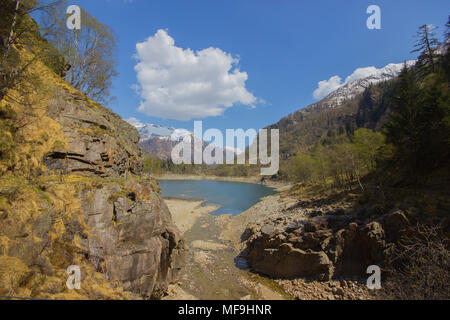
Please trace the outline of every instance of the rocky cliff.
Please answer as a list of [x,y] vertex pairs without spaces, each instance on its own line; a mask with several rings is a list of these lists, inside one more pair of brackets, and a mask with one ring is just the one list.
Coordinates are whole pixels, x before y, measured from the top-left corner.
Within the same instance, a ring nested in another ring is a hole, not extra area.
[[[38,61],[28,71],[40,78],[40,85],[26,95],[13,89],[0,103],[1,140],[0,170],[0,295],[57,299],[117,299],[160,298],[175,279],[184,257],[184,243],[160,194],[157,181],[139,176],[142,167],[141,150],[138,146],[139,136],[137,130],[111,111],[91,101],[71,87]],[[65,285],[68,278],[67,268],[73,264],[81,268],[81,289],[72,291]]]
[[138,145],[139,135],[135,128],[124,121],[115,113],[99,105],[85,100],[83,96],[75,94],[59,88],[53,87],[53,96],[47,106],[47,116],[60,123],[67,144],[57,147],[45,156],[44,163],[50,169],[57,170],[61,173],[66,174],[78,172],[90,172],[102,176],[124,177],[128,174],[140,174],[142,169],[142,152]]

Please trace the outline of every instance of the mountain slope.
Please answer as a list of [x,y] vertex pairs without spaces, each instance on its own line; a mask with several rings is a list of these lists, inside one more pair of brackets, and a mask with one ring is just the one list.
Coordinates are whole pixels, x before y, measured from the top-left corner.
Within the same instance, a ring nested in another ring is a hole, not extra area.
[[156,155],[159,159],[166,160],[170,158],[172,149],[178,142],[182,141],[184,137],[192,136],[192,133],[184,129],[178,129],[171,127],[166,127],[155,124],[151,124],[143,123],[134,117],[126,120],[129,123],[135,127],[140,135],[139,146],[147,153]]
[[[389,64],[373,75],[347,83],[331,93],[322,100],[283,118],[278,122],[268,127],[268,129],[280,129],[280,156],[282,161],[286,160],[299,152],[307,152],[319,141],[338,134],[351,133],[358,128],[363,127],[378,129],[382,126],[392,106],[392,93],[395,86],[395,80],[404,64]],[[415,64],[413,60],[407,63],[409,67]]]
[[370,76],[358,79],[348,82],[329,94],[323,99],[317,103],[309,107],[311,108],[333,108],[339,106],[364,92],[369,87],[376,84],[394,79],[398,76],[405,65],[408,67],[415,65],[416,61],[412,60],[404,63],[395,64],[391,63],[380,69],[376,69]]

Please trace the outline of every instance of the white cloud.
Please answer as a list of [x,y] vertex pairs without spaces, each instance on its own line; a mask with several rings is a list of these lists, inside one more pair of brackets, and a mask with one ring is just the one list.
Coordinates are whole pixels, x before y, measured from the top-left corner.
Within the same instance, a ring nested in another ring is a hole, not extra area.
[[337,89],[341,86],[342,86],[342,79],[338,76],[334,76],[329,79],[330,80],[325,80],[321,81],[318,83],[318,87],[313,93],[313,97],[316,99],[320,99],[326,96]]
[[238,103],[253,107],[258,100],[252,93],[248,92],[245,86],[248,76],[246,72],[241,72],[237,66],[239,59],[234,57],[218,48],[209,48],[197,51],[177,47],[173,38],[164,30],[160,29],[145,41],[136,45],[137,52],[136,57],[138,62],[135,68],[139,85],[139,92],[142,100],[138,110],[150,116],[186,121],[195,118],[202,118],[222,115],[225,110]]
[[130,118],[124,120],[133,126],[138,127],[143,127],[144,125],[144,123],[143,123],[138,119],[134,117],[130,117]]
[[370,76],[376,75],[379,73],[379,69],[376,68],[372,66],[368,67],[362,68],[357,68],[351,75],[347,77],[344,83],[345,84],[359,79],[366,78]]

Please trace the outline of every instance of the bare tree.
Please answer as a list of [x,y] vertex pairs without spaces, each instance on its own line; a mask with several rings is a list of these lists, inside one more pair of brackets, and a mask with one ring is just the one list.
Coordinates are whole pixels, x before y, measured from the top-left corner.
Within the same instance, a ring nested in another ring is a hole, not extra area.
[[5,47],[2,58],[1,63],[2,68],[4,64],[8,55],[14,33],[15,27],[17,21],[17,17],[20,3],[20,0],[16,0],[16,3],[13,15],[11,26],[8,38],[6,42]]
[[69,30],[66,26],[66,14],[67,2],[63,0],[60,5],[51,8],[47,14],[42,18],[43,33],[46,37],[59,51],[70,65],[70,69],[66,74],[66,80],[75,88],[81,91],[94,100],[98,102],[108,102],[110,95],[109,91],[112,84],[112,78],[117,75],[115,68],[115,54],[116,46],[115,37],[110,27],[103,24],[83,9],[81,10],[82,22],[80,30]]
[[[61,1],[54,1],[43,4],[39,3],[38,0],[1,0],[2,17],[0,20],[0,100],[5,97],[9,89],[16,87],[20,83],[33,82],[36,78],[26,73],[28,69],[36,60],[40,59],[48,53],[48,44],[39,43],[40,39],[36,35],[38,28],[34,20],[30,17],[30,13],[38,11],[44,11],[60,2]],[[22,49],[32,53],[32,57],[27,60],[19,54]]]

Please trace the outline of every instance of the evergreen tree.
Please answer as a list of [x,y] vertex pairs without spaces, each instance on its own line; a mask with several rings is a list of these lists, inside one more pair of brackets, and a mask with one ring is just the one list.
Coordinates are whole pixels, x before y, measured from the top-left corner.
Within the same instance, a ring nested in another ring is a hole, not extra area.
[[431,25],[422,25],[419,29],[417,36],[418,40],[415,45],[415,49],[411,52],[419,52],[420,54],[418,58],[418,66],[423,69],[425,73],[434,72],[435,70],[435,66],[439,54],[438,54],[437,50],[440,44],[438,40],[435,35],[436,28]]
[[423,38],[415,47],[423,50],[420,54],[417,68],[410,70],[405,68],[400,75],[394,100],[394,110],[386,127],[387,139],[395,148],[393,161],[397,168],[401,168],[406,170],[404,177],[411,178],[417,182],[419,177],[427,176],[440,169],[449,165],[450,155],[449,147],[450,135],[450,98],[448,90],[448,70],[446,70],[446,59],[448,59],[448,53],[439,56],[436,51],[437,42],[434,38],[429,26],[421,26],[419,33]]
[[447,82],[450,81],[450,17],[449,15],[448,21],[446,25],[446,30],[445,47],[444,45],[445,50],[444,57],[443,55],[442,62],[442,69],[444,72],[446,76]]
[[399,77],[399,82],[395,98],[395,107],[390,117],[390,121],[385,126],[387,138],[388,142],[393,144],[396,148],[396,153],[394,161],[398,163],[400,168],[407,168],[414,172],[417,170],[420,159],[420,152],[419,148],[420,142],[420,130],[417,125],[419,122],[419,101],[420,93],[413,72],[406,67],[406,64]]

